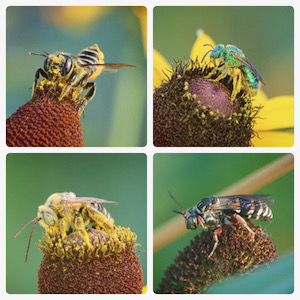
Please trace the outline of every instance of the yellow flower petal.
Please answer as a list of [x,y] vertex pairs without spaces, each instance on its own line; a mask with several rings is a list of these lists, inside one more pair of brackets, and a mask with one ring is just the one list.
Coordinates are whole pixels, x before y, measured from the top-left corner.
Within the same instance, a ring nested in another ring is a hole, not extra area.
[[277,129],[288,128],[294,128],[294,96],[279,96],[269,100],[264,103],[264,106],[259,113],[254,130],[257,131],[264,131]]
[[147,292],[147,285],[143,287],[142,290],[142,294],[146,294]]
[[165,74],[164,73],[164,72],[167,73],[172,70],[172,67],[171,66],[159,52],[154,49],[153,50],[153,87],[154,89],[160,86],[163,80],[164,81],[167,79]]
[[288,133],[272,131],[268,131],[264,132],[258,132],[259,137],[255,137],[251,140],[254,146],[257,147],[289,147],[293,146],[294,142],[294,134],[292,133]]
[[[194,62],[198,57],[198,59],[200,63],[202,59],[209,49],[211,49],[212,48],[208,46],[204,46],[205,44],[209,44],[213,46],[211,47],[215,47],[216,45],[214,41],[206,34],[205,34],[203,30],[199,30],[197,36],[198,36],[197,39],[194,44],[191,53],[190,57]],[[204,60],[205,65],[206,64],[209,63],[210,59],[209,60],[209,55],[207,55]]]
[[268,101],[268,97],[267,96],[261,88],[258,91],[257,95],[254,96],[253,98],[254,98],[252,102],[254,106],[265,105],[266,101]]

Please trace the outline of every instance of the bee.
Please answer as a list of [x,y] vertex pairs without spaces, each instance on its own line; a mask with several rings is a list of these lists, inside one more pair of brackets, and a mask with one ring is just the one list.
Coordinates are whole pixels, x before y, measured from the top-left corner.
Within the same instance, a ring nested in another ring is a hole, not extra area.
[[31,239],[36,224],[39,223],[46,231],[46,233],[51,234],[56,232],[60,234],[62,239],[66,237],[68,231],[75,229],[79,232],[88,247],[92,247],[86,229],[88,224],[95,228],[103,230],[114,237],[118,236],[115,231],[114,221],[111,217],[109,212],[102,206],[103,203],[118,204],[115,202],[96,198],[84,197],[78,197],[72,192],[65,192],[63,193],[54,193],[46,200],[45,204],[38,207],[37,217],[27,223],[14,237],[16,238],[29,224],[34,223],[30,236],[26,256],[26,263]]
[[83,90],[89,90],[77,100],[80,103],[79,114],[80,115],[89,101],[94,97],[96,90],[96,83],[91,81],[98,77],[102,73],[115,73],[122,67],[136,67],[128,64],[118,64],[104,63],[104,55],[96,43],[90,47],[83,49],[77,56],[64,52],[46,53],[28,53],[31,55],[38,55],[46,57],[43,68],[37,69],[34,80],[32,91],[32,96],[34,95],[37,89],[40,76],[46,80],[42,83],[53,83],[56,87],[60,86],[62,90],[61,90],[58,101],[62,100],[69,92],[76,91],[76,98]]
[[248,59],[247,59],[242,50],[232,45],[228,45],[218,44],[215,48],[209,44],[203,45],[213,47],[204,56],[201,62],[202,63],[207,54],[210,53],[210,60],[213,64],[215,68],[205,77],[209,77],[217,70],[221,72],[215,80],[219,80],[219,81],[229,75],[233,78],[233,91],[231,95],[231,101],[233,102],[236,96],[242,89],[246,90],[252,96],[256,95],[258,91],[259,87],[259,81],[264,85],[266,85],[261,75]]
[[270,207],[274,202],[274,200],[270,200],[270,195],[261,194],[247,195],[242,195],[222,196],[220,197],[214,196],[203,198],[196,206],[185,211],[172,195],[169,191],[170,196],[180,209],[180,211],[174,210],[173,211],[184,216],[185,220],[185,225],[187,229],[194,230],[199,226],[203,228],[212,227],[217,227],[213,235],[214,245],[211,252],[208,257],[208,259],[212,256],[218,245],[218,238],[222,231],[222,225],[240,225],[249,231],[252,240],[254,238],[255,234],[248,225],[247,222],[251,224],[250,218],[263,221],[271,221],[273,217]]

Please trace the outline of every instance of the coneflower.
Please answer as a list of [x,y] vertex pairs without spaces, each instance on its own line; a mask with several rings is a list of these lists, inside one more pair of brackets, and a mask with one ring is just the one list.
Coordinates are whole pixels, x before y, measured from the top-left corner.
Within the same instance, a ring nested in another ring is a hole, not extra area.
[[203,231],[192,240],[189,246],[185,247],[174,260],[174,263],[168,267],[156,293],[169,294],[195,294],[204,293],[214,284],[216,284],[226,278],[237,276],[244,274],[260,266],[269,264],[277,258],[276,249],[271,239],[261,227],[250,224],[251,229],[255,232],[254,239],[249,238],[249,231],[239,226],[223,226],[222,233],[219,237],[219,244],[212,256],[208,258],[214,243],[213,238],[213,229]]

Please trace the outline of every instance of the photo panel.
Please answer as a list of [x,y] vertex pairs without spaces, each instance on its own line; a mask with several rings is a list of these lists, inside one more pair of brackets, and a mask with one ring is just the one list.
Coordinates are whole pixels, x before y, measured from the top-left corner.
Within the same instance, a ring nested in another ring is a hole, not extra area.
[[6,225],[6,291],[10,294],[51,294],[120,294],[143,293],[147,282],[147,159],[145,154],[8,154],[7,159],[7,176]]
[[6,144],[10,147],[144,147],[147,141],[146,118],[146,68],[147,12],[145,7],[123,6],[119,7],[101,6],[11,6],[6,9],[6,64],[7,68],[6,95]]
[[294,143],[294,10],[292,6],[156,6],[153,15],[153,92],[153,144],[159,147],[291,147]]
[[196,294],[200,293],[219,294],[291,294],[294,290],[294,158],[292,154],[252,153],[182,154],[155,154],[154,159],[154,202],[153,211],[154,233],[153,285],[156,294]]

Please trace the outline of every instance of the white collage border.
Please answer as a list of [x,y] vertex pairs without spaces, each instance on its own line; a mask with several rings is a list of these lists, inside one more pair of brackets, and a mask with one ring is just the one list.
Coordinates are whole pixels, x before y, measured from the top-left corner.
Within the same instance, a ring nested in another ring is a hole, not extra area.
[[[10,153],[147,153],[147,159],[147,227],[147,263],[148,291],[146,295],[132,296],[136,297],[153,298],[166,297],[196,297],[189,295],[154,295],[152,282],[153,274],[153,200],[153,157],[155,153],[279,153],[293,153],[295,161],[295,174],[294,181],[299,183],[298,169],[299,165],[298,158],[300,151],[300,143],[297,130],[300,121],[295,117],[295,142],[293,147],[289,148],[203,148],[155,148],[152,143],[152,95],[153,87],[152,83],[153,73],[153,7],[158,6],[294,6],[295,45],[294,58],[295,72],[294,83],[300,82],[297,72],[300,68],[297,55],[299,47],[299,31],[300,15],[299,10],[300,2],[296,0],[281,1],[277,0],[257,0],[247,1],[229,0],[225,1],[217,0],[143,0],[127,1],[115,0],[99,1],[85,0],[84,2],[76,0],[71,1],[67,0],[58,1],[44,0],[28,0],[24,1],[2,0],[0,13],[1,39],[0,64],[0,94],[2,101],[0,101],[0,176],[1,180],[0,191],[1,200],[0,219],[0,293],[1,299],[11,299],[35,297],[54,297],[50,295],[11,295],[6,293],[6,249],[5,245],[6,237],[6,155]],[[147,10],[147,78],[147,147],[115,148],[108,147],[102,148],[48,148],[7,148],[5,135],[6,87],[6,7],[11,6],[84,6],[145,6]],[[297,253],[299,249],[299,238],[295,235],[295,292],[291,295],[201,295],[197,297],[220,297],[224,298],[251,297],[268,298],[299,297],[299,289],[296,283],[300,283],[299,276],[299,265]],[[295,116],[300,113],[298,92],[299,86],[295,85]],[[300,211],[297,199],[299,192],[297,184],[295,184],[295,212]],[[129,297],[132,295],[101,295],[101,297]],[[295,217],[295,232],[298,233],[299,223]],[[65,297],[85,297],[88,295],[65,295]],[[60,294],[55,297],[62,297]],[[97,297],[95,294],[90,297]]]

